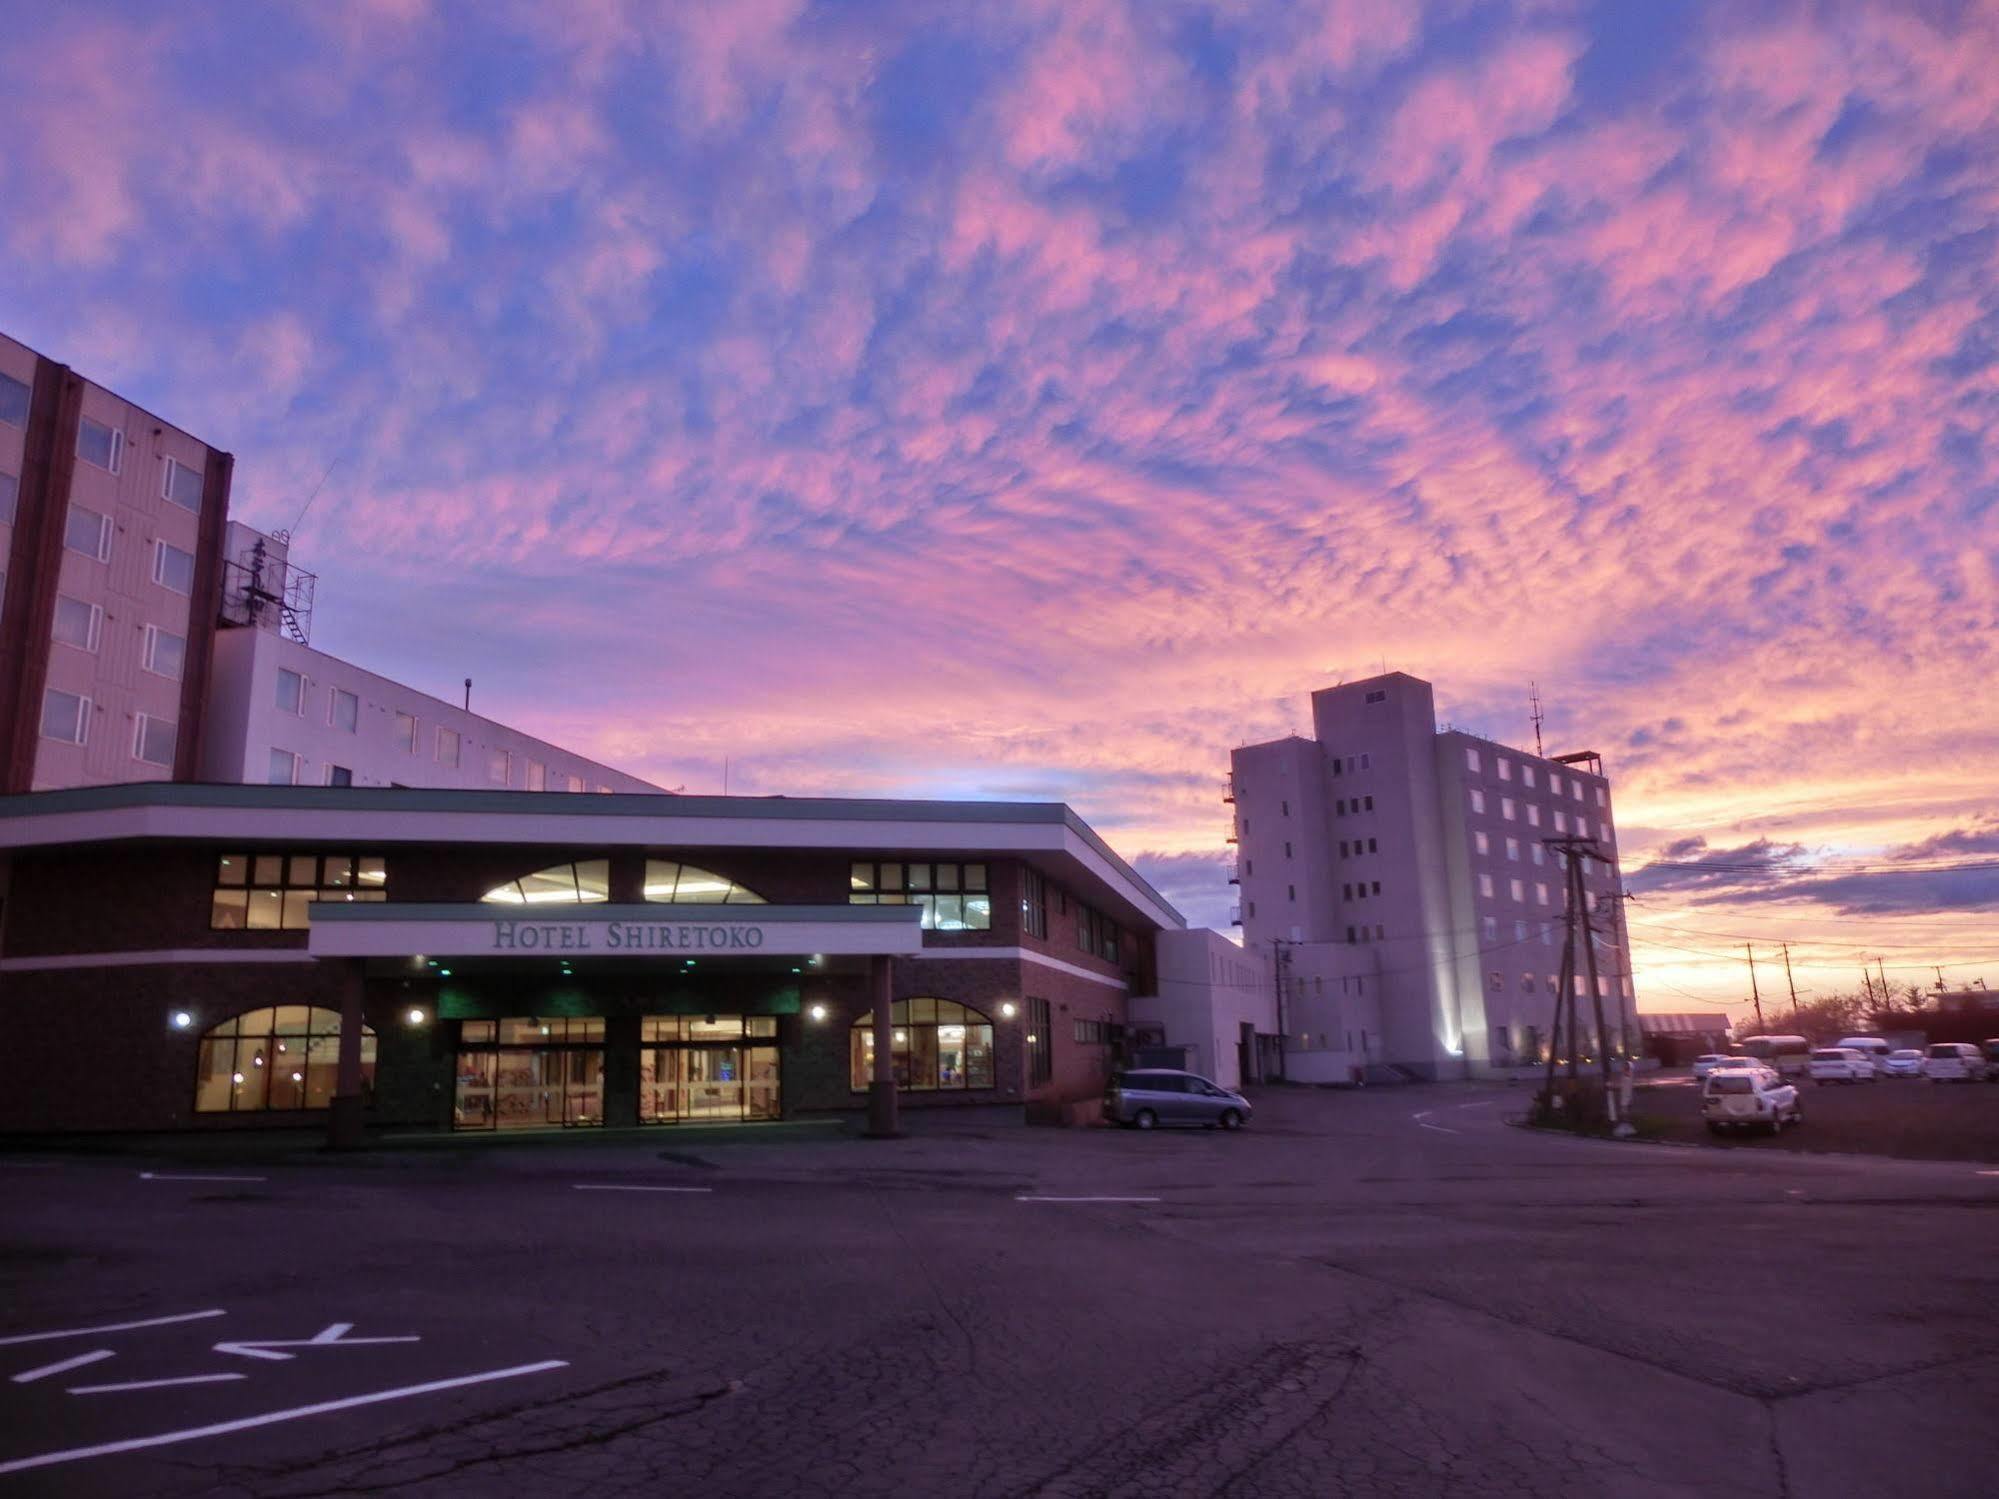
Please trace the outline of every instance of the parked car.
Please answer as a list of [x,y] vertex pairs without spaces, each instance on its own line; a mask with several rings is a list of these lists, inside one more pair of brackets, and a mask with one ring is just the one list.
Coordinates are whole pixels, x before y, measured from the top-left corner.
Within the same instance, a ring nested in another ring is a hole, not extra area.
[[1874,1062],[1866,1052],[1852,1048],[1840,1047],[1814,1050],[1811,1054],[1808,1065],[1810,1077],[1814,1083],[1823,1084],[1834,1082],[1856,1083],[1874,1081],[1876,1076]]
[[1891,1051],[1883,1062],[1884,1074],[1891,1077],[1920,1077],[1923,1072],[1924,1052],[1917,1048],[1907,1048]]
[[1857,1050],[1865,1053],[1873,1065],[1877,1075],[1885,1074],[1885,1061],[1892,1048],[1887,1040],[1881,1037],[1864,1035],[1843,1038],[1834,1043],[1837,1048]]
[[1111,1075],[1104,1098],[1105,1117],[1115,1123],[1145,1130],[1167,1126],[1219,1127],[1226,1130],[1238,1129],[1249,1120],[1253,1108],[1242,1095],[1224,1088],[1199,1075],[1172,1069],[1135,1069]]
[[1802,1114],[1798,1089],[1771,1069],[1725,1069],[1709,1077],[1703,1084],[1702,1112],[1709,1131],[1718,1135],[1728,1130],[1766,1129],[1775,1135],[1787,1124],[1802,1124]]
[[1986,1081],[1991,1082],[1999,1082],[1999,1038],[1988,1038],[1982,1046],[1986,1064]]
[[1745,1056],[1714,1054],[1704,1054],[1696,1059],[1692,1070],[1696,1080],[1700,1082],[1717,1071],[1751,1069],[1774,1070],[1769,1064],[1752,1057]]
[[1986,1062],[1979,1048],[1968,1043],[1932,1043],[1923,1064],[1923,1077],[1933,1082],[1951,1081],[1980,1082],[1987,1076]]

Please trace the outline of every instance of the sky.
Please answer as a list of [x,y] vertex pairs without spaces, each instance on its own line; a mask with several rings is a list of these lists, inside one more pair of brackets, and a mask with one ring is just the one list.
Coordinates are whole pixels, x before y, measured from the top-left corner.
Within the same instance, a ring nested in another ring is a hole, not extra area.
[[1999,974],[1999,8],[1990,3],[1498,3],[1026,0],[977,7],[805,0],[63,5],[0,0],[0,328],[236,455],[235,516],[295,534],[294,559],[320,575],[313,644],[452,699],[471,675],[476,708],[676,789],[1068,800],[1197,923],[1228,924],[1227,751],[1307,727],[1310,690],[1386,667],[1429,678],[1452,725],[1529,746],[1529,683],[1545,700],[1550,750],[1599,750],[1615,788],[1641,1008],[1747,1003],[1746,941],[1812,995],[1854,988],[1874,958],[1898,986]]

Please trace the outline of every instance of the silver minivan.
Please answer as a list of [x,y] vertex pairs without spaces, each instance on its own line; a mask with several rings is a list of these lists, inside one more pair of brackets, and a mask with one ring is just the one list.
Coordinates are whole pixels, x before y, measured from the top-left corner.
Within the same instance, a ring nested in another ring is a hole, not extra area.
[[1142,1130],[1171,1126],[1218,1127],[1227,1130],[1239,1129],[1250,1118],[1252,1107],[1240,1094],[1223,1088],[1202,1076],[1178,1070],[1146,1068],[1111,1074],[1103,1101],[1106,1120]]

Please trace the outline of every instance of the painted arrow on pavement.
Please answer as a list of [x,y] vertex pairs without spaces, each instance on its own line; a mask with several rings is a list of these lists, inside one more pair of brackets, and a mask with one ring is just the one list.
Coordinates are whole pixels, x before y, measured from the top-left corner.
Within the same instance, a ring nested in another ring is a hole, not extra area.
[[212,1346],[215,1352],[276,1361],[295,1359],[295,1354],[279,1350],[304,1347],[349,1346],[420,1342],[419,1335],[353,1338],[345,1336],[354,1326],[350,1323],[334,1323],[309,1339],[281,1340],[244,1340],[220,1342]]

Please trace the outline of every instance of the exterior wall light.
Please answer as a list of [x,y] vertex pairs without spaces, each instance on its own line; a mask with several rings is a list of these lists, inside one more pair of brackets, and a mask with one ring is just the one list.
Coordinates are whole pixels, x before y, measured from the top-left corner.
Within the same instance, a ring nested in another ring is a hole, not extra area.
[[1017,1006],[1011,1001],[1006,1001],[999,1006],[1002,1018],[1013,1019],[1017,1012]]
[[820,1003],[814,1003],[809,1010],[810,1018],[816,1022],[823,1022],[827,1017],[827,1007]]
[[194,1018],[190,1011],[183,1009],[173,1011],[170,1018],[173,1028],[180,1030],[189,1029],[193,1024]]
[[414,1007],[408,1010],[406,1017],[408,1024],[412,1026],[420,1026],[424,1024],[427,1018],[426,1011],[419,1007]]

